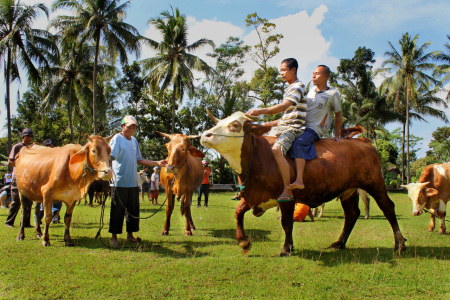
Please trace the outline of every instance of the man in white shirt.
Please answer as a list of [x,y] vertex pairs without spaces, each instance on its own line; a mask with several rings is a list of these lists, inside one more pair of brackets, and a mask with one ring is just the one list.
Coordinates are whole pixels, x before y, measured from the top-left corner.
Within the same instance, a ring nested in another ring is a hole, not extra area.
[[160,177],[159,173],[159,169],[158,167],[154,167],[153,170],[154,171],[152,175],[151,175],[150,198],[151,196],[152,205],[158,205],[159,185]]

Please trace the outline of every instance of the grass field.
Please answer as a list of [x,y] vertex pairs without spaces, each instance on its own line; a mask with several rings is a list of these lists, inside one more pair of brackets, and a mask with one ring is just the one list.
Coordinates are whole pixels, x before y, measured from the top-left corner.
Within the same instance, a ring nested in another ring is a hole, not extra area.
[[[21,242],[15,240],[18,233],[18,219],[15,228],[0,227],[1,258],[0,263],[0,298],[5,299],[235,299],[360,299],[368,298],[389,299],[450,299],[450,236],[427,232],[429,214],[413,217],[411,204],[405,193],[389,194],[395,203],[400,228],[407,241],[407,251],[400,255],[393,252],[394,242],[391,227],[373,200],[371,202],[371,220],[364,220],[360,217],[350,237],[345,250],[324,249],[337,239],[342,229],[344,220],[340,202],[332,201],[327,204],[324,218],[309,222],[294,223],[294,241],[295,251],[291,257],[278,257],[285,237],[278,219],[279,213],[272,209],[258,219],[248,212],[245,218],[246,231],[253,241],[253,247],[247,255],[243,255],[235,239],[235,226],[234,211],[238,202],[230,200],[232,193],[210,194],[210,207],[192,208],[193,219],[197,228],[192,237],[184,236],[184,218],[180,215],[178,202],[173,215],[170,236],[160,236],[166,214],[162,211],[147,220],[142,220],[139,235],[143,241],[138,247],[124,242],[125,234],[120,236],[121,247],[117,250],[107,249],[95,236],[99,227],[100,207],[77,206],[74,211],[71,231],[76,247],[64,247],[63,237],[64,227],[61,223],[50,227],[51,247],[44,248],[34,234],[34,229],[26,229],[26,240]],[[103,241],[109,245],[109,207],[106,207],[105,227],[102,231]],[[150,215],[158,208],[146,202],[141,205],[141,218]],[[0,210],[0,225],[6,220],[7,210]],[[165,198],[160,195],[159,202]]]

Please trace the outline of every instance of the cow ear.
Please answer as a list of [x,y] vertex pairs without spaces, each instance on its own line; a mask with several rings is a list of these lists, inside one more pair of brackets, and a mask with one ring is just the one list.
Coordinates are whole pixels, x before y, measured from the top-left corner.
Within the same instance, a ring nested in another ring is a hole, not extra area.
[[194,147],[190,147],[188,150],[192,156],[196,157],[200,157],[201,158],[205,157],[205,156],[201,151]]
[[85,147],[84,147],[73,155],[70,160],[70,164],[76,164],[84,161],[86,157],[87,149],[86,145]]
[[117,133],[113,133],[113,134],[105,138],[106,142],[109,144],[112,139],[116,134]]
[[438,190],[437,190],[433,188],[428,188],[427,187],[426,192],[427,197],[431,197],[430,198],[437,196],[439,194]]

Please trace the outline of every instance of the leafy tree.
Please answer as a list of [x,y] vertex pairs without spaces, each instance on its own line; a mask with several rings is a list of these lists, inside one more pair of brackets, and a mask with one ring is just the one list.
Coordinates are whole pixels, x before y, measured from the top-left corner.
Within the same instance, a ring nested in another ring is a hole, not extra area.
[[161,12],[161,17],[149,19],[149,23],[155,26],[163,35],[163,40],[159,42],[146,38],[143,39],[146,44],[158,52],[156,56],[141,61],[144,72],[148,72],[144,79],[148,82],[153,95],[157,95],[159,91],[164,92],[169,85],[172,85],[172,97],[171,101],[172,111],[172,124],[171,133],[175,133],[175,119],[176,101],[182,102],[185,91],[194,92],[194,77],[192,71],[198,71],[207,75],[211,73],[212,69],[200,58],[190,53],[199,48],[208,45],[214,48],[214,44],[211,40],[205,39],[201,39],[189,45],[187,44],[188,34],[188,30],[185,16],[180,14],[178,7],[171,12],[165,11]]
[[278,46],[283,36],[282,34],[274,34],[273,32],[276,28],[275,24],[268,22],[268,20],[264,18],[259,17],[256,12],[248,15],[246,21],[246,27],[253,27],[257,35],[258,39],[258,43],[252,47],[256,50],[250,54],[252,60],[256,62],[264,71],[265,74],[269,68],[268,61],[279,53],[280,50]]
[[55,49],[53,44],[48,39],[50,35],[47,31],[33,29],[32,25],[35,19],[39,16],[39,12],[43,12],[48,16],[48,8],[43,4],[28,5],[20,3],[20,0],[0,0],[0,61],[4,61],[5,65],[4,71],[6,86],[6,97],[8,136],[8,152],[11,148],[11,123],[10,90],[10,83],[16,79],[20,80],[19,66],[23,68],[27,73],[29,82],[36,83],[40,81],[41,77],[35,63],[39,65],[47,65],[47,58],[53,54]]
[[[278,101],[282,99],[284,89],[285,85],[281,78],[278,78],[279,74],[278,68],[272,67],[269,66],[269,60],[276,56],[280,50],[278,46],[283,36],[282,34],[276,34],[273,32],[276,28],[275,24],[271,23],[266,19],[258,16],[256,12],[248,15],[246,21],[246,26],[254,28],[258,38],[257,44],[253,46],[254,51],[250,53],[251,59],[260,66],[260,69],[256,70],[250,84],[251,90],[255,93],[254,98],[261,101],[264,107],[271,105],[272,100]],[[266,120],[279,118],[279,116],[271,116]]]
[[94,55],[95,48],[88,45],[77,45],[72,42],[64,48],[59,60],[55,65],[48,68],[47,73],[47,83],[49,86],[49,91],[42,103],[42,108],[48,111],[60,104],[58,100],[63,100],[67,107],[69,121],[70,135],[70,142],[74,143],[74,126],[73,122],[75,110],[80,116],[80,98],[87,94],[93,94],[89,88],[89,83],[93,73],[93,65],[90,58]]
[[428,94],[423,90],[431,91],[437,83],[436,79],[428,74],[427,71],[433,71],[436,66],[430,62],[437,54],[437,52],[426,53],[426,50],[432,42],[427,42],[420,46],[417,43],[418,35],[412,37],[406,32],[399,41],[400,51],[398,51],[389,41],[390,51],[385,52],[386,60],[382,63],[382,67],[374,74],[393,74],[385,79],[380,87],[380,92],[386,95],[388,99],[393,100],[397,106],[400,100],[405,100],[404,104],[406,115],[406,135],[407,145],[406,149],[407,183],[410,182],[409,152],[410,144],[410,136],[409,132],[410,122],[410,106],[418,101],[421,95]]
[[441,162],[445,162],[448,161],[450,154],[450,127],[438,127],[432,134],[434,140],[431,141],[429,145],[433,150],[433,154],[435,155],[435,158]]
[[122,65],[128,64],[127,51],[139,55],[140,50],[139,43],[140,36],[136,28],[124,22],[126,11],[130,4],[130,0],[124,3],[119,5],[119,0],[57,0],[53,5],[53,10],[69,8],[76,13],[72,16],[60,16],[51,22],[49,26],[57,28],[68,40],[76,41],[77,44],[84,44],[92,40],[95,46],[93,77],[93,100],[92,109],[94,134],[97,134],[97,75],[98,61],[100,53],[100,46],[102,41],[111,59],[115,58],[118,55]]
[[355,52],[354,57],[350,59],[341,59],[339,66],[337,68],[338,73],[333,76],[330,82],[332,86],[337,87],[343,98],[342,108],[344,120],[344,124],[352,126],[358,124],[364,127],[366,130],[365,134],[373,140],[376,148],[378,148],[377,141],[377,133],[379,134],[385,124],[399,120],[402,116],[394,111],[387,105],[385,97],[379,95],[375,86],[372,80],[372,70],[374,61],[374,52],[364,47],[359,47]]

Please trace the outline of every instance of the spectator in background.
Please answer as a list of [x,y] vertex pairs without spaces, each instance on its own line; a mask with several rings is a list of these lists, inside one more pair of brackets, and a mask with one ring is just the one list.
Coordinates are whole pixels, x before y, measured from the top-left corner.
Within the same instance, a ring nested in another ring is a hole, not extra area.
[[159,205],[158,201],[159,191],[159,184],[160,180],[159,169],[158,167],[154,167],[153,169],[153,173],[151,176],[151,181],[150,179],[151,184],[150,189],[150,194],[152,202],[152,205]]
[[204,160],[202,161],[203,167],[204,177],[202,183],[198,189],[198,203],[197,207],[201,207],[201,197],[203,193],[205,197],[204,203],[204,207],[208,207],[209,187],[209,177],[211,173],[211,171],[209,167],[208,166],[208,162]]
[[[145,199],[145,195],[146,193],[149,201],[151,199],[150,192],[150,183],[144,181],[141,186],[141,193],[142,201],[146,200]],[[149,178],[149,172],[148,167],[144,167],[143,172],[146,177]]]
[[[6,227],[13,227],[17,215],[22,204],[23,204],[24,216],[23,220],[24,224],[24,227],[31,227],[30,221],[31,217],[32,200],[29,199],[22,195],[21,199],[19,194],[18,189],[16,182],[15,169],[15,158],[18,153],[22,147],[31,145],[33,141],[33,133],[31,129],[27,128],[21,132],[22,140],[20,143],[15,144],[12,148],[8,158],[8,164],[13,167],[12,179],[11,184],[11,195],[12,199],[9,212],[5,224]],[[39,205],[35,207],[39,210]]]
[[3,179],[3,184],[10,184],[12,180],[12,176],[11,171],[9,168],[8,170],[4,176]]

